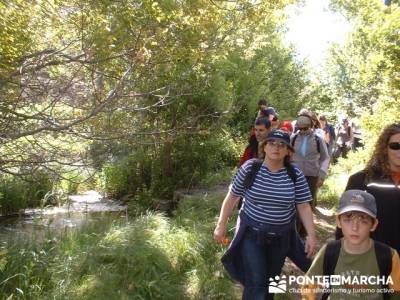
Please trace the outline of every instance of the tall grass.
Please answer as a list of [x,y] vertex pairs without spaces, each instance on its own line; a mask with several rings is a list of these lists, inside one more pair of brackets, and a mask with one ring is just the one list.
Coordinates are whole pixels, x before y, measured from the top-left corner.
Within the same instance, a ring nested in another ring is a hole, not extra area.
[[[212,235],[216,220],[225,191],[222,192],[184,198],[171,218],[166,218],[165,215],[148,212],[129,222],[122,220],[107,221],[103,219],[96,223],[91,223],[78,230],[56,234],[49,232],[42,241],[28,240],[13,240],[3,241],[0,245],[0,299],[193,299],[239,299],[240,292],[223,270],[220,261],[224,248],[213,242]],[[320,194],[320,200],[334,205],[345,186],[348,175],[363,167],[365,159],[358,153],[350,153],[348,160],[339,160],[338,164],[331,167],[330,174]],[[230,229],[235,226],[231,222]]]
[[41,207],[47,193],[53,189],[54,184],[54,180],[48,172],[42,170],[38,170],[32,175],[23,177],[23,179],[15,176],[7,175],[0,175],[0,214],[6,215],[18,212],[21,209],[29,207]]
[[0,299],[175,299],[237,299],[237,290],[225,275],[219,260],[224,249],[213,242],[212,236],[215,220],[223,195],[192,198],[183,200],[173,218],[169,219],[160,214],[148,213],[130,222],[120,221],[94,223],[76,231],[57,236],[51,233],[41,242],[21,240],[10,240],[1,244],[0,257]]

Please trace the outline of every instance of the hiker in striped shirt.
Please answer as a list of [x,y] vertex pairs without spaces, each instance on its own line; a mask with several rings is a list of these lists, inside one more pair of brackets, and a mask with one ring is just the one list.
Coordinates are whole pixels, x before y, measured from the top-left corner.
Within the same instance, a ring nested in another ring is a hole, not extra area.
[[259,166],[250,186],[246,184],[248,180],[247,174],[251,173],[253,167],[257,160],[249,160],[240,168],[235,176],[231,187],[223,202],[217,225],[214,231],[214,238],[218,243],[223,243],[225,238],[227,221],[240,197],[244,197],[244,203],[241,209],[234,238],[222,259],[223,264],[233,279],[237,280],[244,285],[243,299],[273,299],[273,294],[268,294],[268,279],[279,275],[290,247],[291,235],[296,234],[294,219],[297,211],[308,233],[305,248],[308,257],[312,256],[316,247],[316,240],[312,212],[309,203],[312,199],[306,180],[300,169],[290,164],[289,154],[293,149],[290,144],[290,138],[287,132],[280,130],[273,130],[260,145],[266,155]]

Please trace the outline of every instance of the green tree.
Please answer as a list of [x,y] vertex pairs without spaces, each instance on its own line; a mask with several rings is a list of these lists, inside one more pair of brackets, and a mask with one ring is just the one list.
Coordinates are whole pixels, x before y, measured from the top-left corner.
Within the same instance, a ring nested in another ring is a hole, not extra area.
[[[293,0],[263,1],[244,0],[226,1],[111,1],[107,0],[95,1],[59,0],[28,3],[16,0],[2,6],[0,39],[2,47],[0,87],[0,117],[2,161],[0,171],[16,175],[27,175],[42,167],[58,177],[64,171],[74,171],[85,167],[100,169],[104,162],[132,168],[132,174],[121,173],[127,178],[143,177],[148,178],[138,183],[161,182],[159,194],[170,194],[176,186],[195,183],[209,170],[218,169],[221,156],[213,155],[224,151],[232,154],[232,149],[223,143],[233,143],[224,125],[228,120],[236,127],[245,130],[240,124],[251,124],[258,97],[267,96],[284,117],[292,115],[297,110],[302,92],[307,83],[302,63],[296,61],[292,49],[287,49],[282,42],[282,9]],[[192,164],[189,155],[185,155],[184,167],[179,165],[185,153],[190,153],[191,149],[197,149]],[[233,163],[232,155],[222,155],[224,161]],[[150,167],[152,177],[141,171]],[[142,163],[136,159],[144,152]]]
[[349,36],[345,45],[341,47],[336,46],[332,48],[327,62],[326,75],[322,77],[323,94],[332,100],[334,109],[342,110],[350,116],[358,115],[362,117],[365,130],[365,141],[374,142],[377,135],[385,125],[399,120],[400,110],[398,103],[400,88],[400,79],[398,75],[400,70],[400,47],[398,41],[398,34],[400,27],[400,10],[397,3],[392,3],[390,10],[379,0],[370,1],[362,0],[335,0],[331,6],[335,9],[343,12],[354,25],[354,30]]

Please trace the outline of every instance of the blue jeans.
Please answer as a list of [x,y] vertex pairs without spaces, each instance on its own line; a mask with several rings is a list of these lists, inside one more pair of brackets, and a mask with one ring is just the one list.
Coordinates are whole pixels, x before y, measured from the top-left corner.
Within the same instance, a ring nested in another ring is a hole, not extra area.
[[310,267],[312,263],[312,259],[308,258],[305,252],[305,246],[299,235],[295,229],[291,236],[291,241],[289,251],[287,257],[289,257],[292,261],[299,269],[305,273],[307,272]]
[[269,278],[280,274],[290,246],[290,234],[285,234],[266,243],[260,243],[257,239],[257,232],[248,227],[245,233],[242,241],[241,250],[241,254],[244,265],[245,281],[242,300],[258,300],[273,299],[273,294],[268,294],[268,288]]

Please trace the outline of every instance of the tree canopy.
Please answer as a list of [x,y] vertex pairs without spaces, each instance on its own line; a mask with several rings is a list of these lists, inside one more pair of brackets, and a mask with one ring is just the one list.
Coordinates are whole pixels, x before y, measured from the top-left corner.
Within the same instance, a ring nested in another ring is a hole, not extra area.
[[[239,1],[160,1],[54,1],[38,2],[14,1],[1,4],[1,30],[0,34],[1,54],[1,129],[3,153],[3,170],[9,170],[19,159],[14,155],[24,148],[35,148],[29,137],[46,136],[79,139],[111,139],[153,135],[158,132],[171,132],[210,117],[219,116],[230,104],[230,91],[218,67],[230,55],[242,56],[254,46],[256,37],[265,34],[272,34],[275,27],[273,12],[285,5],[286,1],[269,2]],[[160,113],[162,117],[155,128],[152,123]]]
[[[1,172],[20,176],[29,175],[41,169],[58,176],[70,171],[88,169],[101,169],[105,163],[118,161],[127,156],[145,153],[159,165],[153,172],[160,172],[164,178],[185,177],[177,165],[184,155],[190,161],[190,148],[198,147],[199,154],[197,163],[186,167],[189,172],[196,174],[205,168],[218,168],[221,158],[211,152],[219,153],[230,138],[225,123],[245,134],[253,121],[257,100],[266,96],[284,117],[292,115],[299,109],[303,89],[307,86],[306,72],[302,62],[296,59],[294,50],[283,45],[284,20],[283,8],[293,0],[261,1],[246,0],[220,1],[197,0],[193,1],[78,1],[74,0],[26,1],[15,1],[0,3],[0,35],[0,84]],[[214,159],[206,163],[204,150],[212,146],[207,154]]]
[[354,30],[350,33],[345,44],[341,46],[337,45],[331,48],[330,53],[325,66],[324,73],[320,75],[320,81],[314,90],[317,96],[320,109],[323,102],[325,109],[332,111],[341,111],[351,117],[362,116],[366,127],[366,140],[374,141],[377,134],[385,125],[399,120],[400,114],[399,102],[400,80],[399,74],[400,68],[400,49],[398,41],[398,35],[400,27],[400,9],[395,0],[390,7],[384,5],[383,1],[377,0],[372,1],[360,0],[353,1],[347,0],[334,0],[332,4],[332,8],[344,14],[354,26]]

